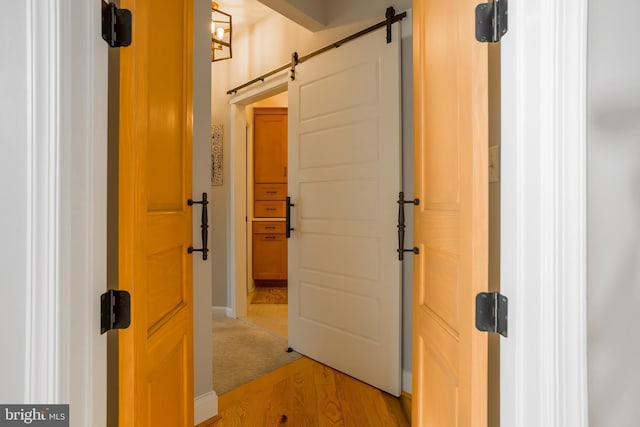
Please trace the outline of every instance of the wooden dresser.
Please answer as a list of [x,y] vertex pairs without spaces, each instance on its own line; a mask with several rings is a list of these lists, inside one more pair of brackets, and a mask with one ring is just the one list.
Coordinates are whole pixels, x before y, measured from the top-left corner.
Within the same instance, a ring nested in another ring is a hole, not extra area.
[[[254,191],[254,219],[252,231],[253,254],[252,258],[253,278],[257,286],[266,285],[286,285],[287,275],[287,241],[285,235],[285,224],[282,220],[285,216],[285,200],[287,193],[287,143],[288,135],[287,108],[254,108],[254,136],[253,159]],[[276,283],[271,281],[281,281]]]

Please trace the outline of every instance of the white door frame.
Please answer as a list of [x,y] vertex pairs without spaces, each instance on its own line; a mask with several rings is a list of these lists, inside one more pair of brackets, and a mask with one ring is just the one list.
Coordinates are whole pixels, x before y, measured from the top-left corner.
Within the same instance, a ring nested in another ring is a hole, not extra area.
[[588,425],[587,395],[586,240],[586,80],[587,0],[569,0],[557,3],[509,1],[509,31],[502,40],[502,53],[501,252],[501,289],[509,299],[509,337],[501,340],[501,425],[523,427],[545,426],[552,427],[571,426],[584,427]]
[[231,317],[247,317],[247,292],[248,288],[247,263],[247,253],[248,223],[242,218],[248,218],[247,203],[247,176],[246,117],[246,107],[251,104],[283,92],[287,91],[289,79],[287,71],[257,86],[230,97],[230,138],[232,146],[230,156],[231,172],[230,187],[229,218],[231,237],[227,243],[229,276],[227,288],[230,293],[228,299],[231,305]]
[[27,342],[24,403],[70,403],[73,425],[104,425],[106,417],[106,337],[99,334],[99,297],[106,287],[106,207],[107,109],[107,46],[100,37],[100,3],[77,0],[28,0],[26,6],[26,24],[27,124],[27,205],[25,211],[28,223],[27,248],[27,296],[25,317]]
[[[569,0],[560,3],[510,2],[510,29],[502,43],[502,124],[502,292],[510,298],[510,337],[502,340],[501,396],[502,426],[587,426],[586,327],[586,79],[586,20],[587,0]],[[83,79],[55,81],[32,95],[51,93],[49,112],[57,111],[58,102],[71,104],[68,93],[86,94],[70,113],[75,119],[60,125],[62,135],[74,135],[70,141],[60,137],[60,152],[53,165],[81,168],[87,179],[82,188],[59,167],[59,188],[48,190],[38,183],[54,201],[45,211],[32,211],[48,222],[64,209],[64,221],[51,224],[50,232],[61,239],[51,252],[65,279],[33,286],[32,293],[40,286],[51,285],[50,291],[62,296],[60,303],[71,308],[68,316],[89,327],[80,336],[84,343],[74,346],[69,319],[62,318],[59,310],[45,310],[48,306],[40,300],[31,302],[31,312],[47,320],[30,325],[36,339],[57,357],[32,351],[27,356],[33,367],[50,367],[55,360],[46,396],[73,401],[74,423],[80,416],[82,425],[103,425],[105,407],[101,397],[107,380],[95,355],[102,355],[103,340],[96,338],[94,328],[98,311],[94,287],[104,288],[104,254],[102,248],[106,203],[99,192],[105,187],[103,158],[106,130],[106,92],[99,83],[106,80],[106,56],[95,39],[100,4],[68,0],[48,0],[53,9],[44,22],[65,21],[66,25],[45,30],[47,40],[60,49],[51,60],[46,57],[48,42],[36,46],[36,27],[29,28],[32,46],[43,47],[34,57],[72,70],[71,53],[86,55],[87,67],[82,70]],[[231,222],[234,235],[230,242],[230,289],[246,289],[246,278],[238,270],[238,255],[245,257],[246,227],[236,219],[243,210],[237,208],[245,190],[244,179],[236,172],[231,176]],[[247,98],[250,91],[232,103],[232,123],[238,122],[241,107],[254,101]],[[40,61],[37,67],[31,65],[32,81],[47,81],[52,76]],[[46,330],[35,331],[41,324],[56,325],[60,342],[46,341]],[[39,2],[29,1],[31,17],[46,10]],[[74,214],[84,220],[78,223],[67,216],[70,204],[81,209]],[[235,145],[232,154],[233,168],[244,158]],[[232,124],[232,139],[244,134],[244,122],[240,131]],[[66,305],[69,298],[89,304]],[[29,123],[46,129],[45,122],[36,125],[39,115]],[[84,237],[71,244],[70,236]],[[61,4],[70,15],[60,14]],[[83,365],[71,365],[71,357]],[[88,113],[91,122],[81,123]],[[86,293],[70,295],[84,288]],[[79,276],[69,274],[78,268]],[[58,115],[54,123],[64,122]],[[237,304],[234,311],[243,312]],[[60,30],[62,37],[54,37]]]
[[[107,168],[107,102],[108,47],[101,37],[101,2],[81,0],[26,0],[26,22],[15,21],[17,25],[26,27],[24,44],[28,58],[25,68],[27,79],[27,162],[28,192],[25,212],[29,229],[26,238],[27,253],[26,314],[15,322],[24,321],[28,343],[21,351],[25,359],[24,397],[12,403],[70,403],[72,426],[106,426],[107,413],[106,335],[100,335],[100,295],[106,290]],[[196,412],[210,418],[217,411],[214,392],[195,402]]]

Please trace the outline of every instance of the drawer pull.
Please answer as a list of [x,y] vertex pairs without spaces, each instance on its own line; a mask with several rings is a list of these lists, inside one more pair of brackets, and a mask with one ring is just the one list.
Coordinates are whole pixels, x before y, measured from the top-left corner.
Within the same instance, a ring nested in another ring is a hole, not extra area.
[[274,226],[265,226],[265,229],[271,230],[275,230],[276,227]]
[[277,191],[266,191],[266,194],[275,194],[273,195],[277,194]]
[[272,240],[276,239],[276,236],[265,236],[264,238],[268,240]]

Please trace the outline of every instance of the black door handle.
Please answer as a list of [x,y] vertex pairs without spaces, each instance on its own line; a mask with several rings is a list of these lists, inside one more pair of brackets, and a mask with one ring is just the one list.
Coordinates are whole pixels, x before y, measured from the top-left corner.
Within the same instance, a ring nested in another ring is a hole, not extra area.
[[202,193],[202,201],[195,201],[189,198],[187,202],[190,207],[194,204],[202,204],[201,226],[201,230],[202,248],[194,249],[191,245],[188,249],[188,253],[198,252],[202,252],[202,259],[207,261],[209,248],[207,246],[209,225],[208,224],[208,219],[207,206],[209,202],[207,198],[207,193]]
[[404,258],[404,252],[411,252],[415,254],[419,254],[419,250],[416,246],[410,249],[404,249],[405,230],[406,226],[405,224],[404,207],[405,204],[410,204],[419,205],[419,199],[407,200],[404,199],[404,192],[399,192],[398,204],[399,208],[398,213],[398,223],[397,227],[398,231],[398,259],[403,262]]
[[286,206],[285,227],[285,234],[286,238],[290,238],[291,235],[291,231],[294,231],[295,229],[291,227],[291,207],[295,207],[295,204],[291,203],[291,199],[288,195],[286,198]]

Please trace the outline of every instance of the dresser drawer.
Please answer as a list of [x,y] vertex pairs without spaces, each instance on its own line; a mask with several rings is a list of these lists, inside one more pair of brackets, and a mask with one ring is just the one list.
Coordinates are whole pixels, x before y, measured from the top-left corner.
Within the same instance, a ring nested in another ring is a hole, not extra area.
[[253,245],[253,255],[252,259],[253,275],[253,280],[287,280],[288,275],[287,242],[284,234],[254,234],[252,239]]
[[255,201],[254,208],[254,216],[257,218],[281,218],[285,216],[285,201]]
[[285,222],[264,222],[260,221],[258,222],[253,222],[253,234],[285,234]]
[[286,196],[287,188],[287,184],[255,184],[255,189],[254,200],[285,200]]

